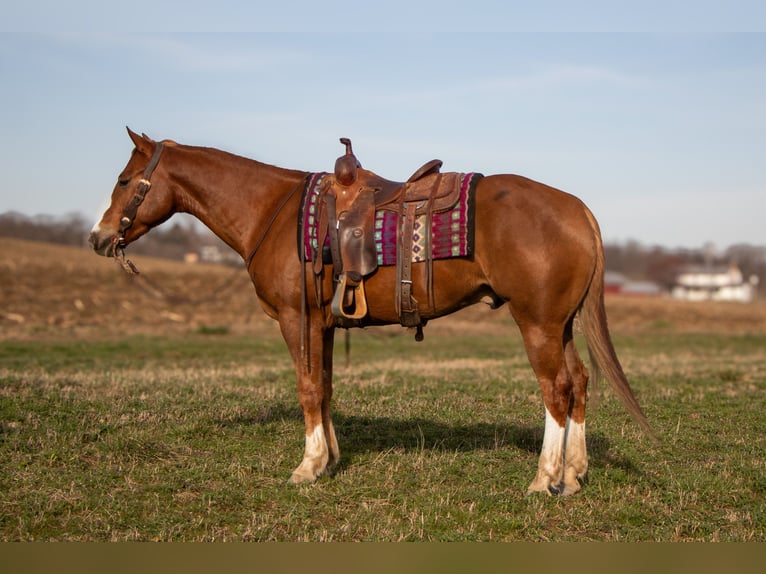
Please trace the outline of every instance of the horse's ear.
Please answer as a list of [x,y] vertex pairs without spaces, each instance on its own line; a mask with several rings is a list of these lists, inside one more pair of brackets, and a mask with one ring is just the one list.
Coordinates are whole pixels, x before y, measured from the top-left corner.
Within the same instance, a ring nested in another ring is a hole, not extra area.
[[144,135],[139,135],[131,130],[129,127],[126,127],[128,133],[136,148],[140,151],[149,155],[151,152],[151,145],[154,141]]
[[141,140],[141,136],[140,136],[134,132],[128,127],[126,125],[126,129],[127,131],[129,136],[136,146],[138,146],[139,141]]

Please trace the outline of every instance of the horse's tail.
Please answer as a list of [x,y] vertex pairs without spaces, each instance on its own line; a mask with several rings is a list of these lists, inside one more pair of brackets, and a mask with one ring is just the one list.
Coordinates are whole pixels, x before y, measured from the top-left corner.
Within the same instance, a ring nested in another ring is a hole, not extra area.
[[602,377],[606,379],[627,411],[641,428],[652,438],[656,437],[631,388],[615,351],[609,332],[604,301],[604,279],[605,261],[600,229],[593,215],[586,207],[586,212],[595,236],[596,244],[596,264],[591,281],[581,307],[580,318],[589,353],[591,368],[591,375],[594,382],[598,382]]

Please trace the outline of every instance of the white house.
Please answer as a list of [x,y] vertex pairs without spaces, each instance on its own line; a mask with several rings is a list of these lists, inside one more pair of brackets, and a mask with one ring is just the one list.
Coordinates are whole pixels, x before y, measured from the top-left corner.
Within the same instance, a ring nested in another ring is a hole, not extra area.
[[746,282],[740,270],[734,263],[726,267],[702,266],[689,266],[677,276],[675,285],[671,292],[674,298],[692,301],[703,301],[708,300],[749,302],[755,298],[758,281],[758,276],[751,276]]

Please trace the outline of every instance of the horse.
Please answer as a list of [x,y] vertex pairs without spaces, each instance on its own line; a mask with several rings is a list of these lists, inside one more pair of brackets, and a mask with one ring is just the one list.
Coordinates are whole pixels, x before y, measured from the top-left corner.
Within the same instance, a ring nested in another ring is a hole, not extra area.
[[[426,293],[425,263],[412,264],[412,287],[414,298],[431,303],[420,310],[423,320],[435,319],[484,300],[496,308],[506,304],[521,333],[528,358],[540,387],[545,411],[543,439],[536,474],[526,491],[568,496],[581,490],[588,468],[585,431],[586,399],[589,375],[574,342],[574,320],[579,314],[594,379],[605,378],[629,414],[649,436],[653,432],[626,378],[610,337],[604,302],[604,253],[599,225],[589,208],[575,196],[519,175],[499,174],[482,177],[475,187],[475,227],[474,250],[472,256],[431,261],[431,293]],[[110,204],[90,233],[89,242],[98,255],[123,258],[125,247],[179,211],[196,217],[243,258],[262,309],[278,323],[296,370],[298,400],[306,423],[304,456],[287,482],[307,483],[332,473],[341,456],[331,414],[334,333],[338,325],[331,311],[333,273],[324,273],[322,296],[314,301],[314,275],[305,271],[310,265],[296,253],[296,228],[307,172],[274,166],[214,148],[178,144],[171,140],[156,141],[127,129],[134,148],[112,191]],[[396,277],[393,267],[385,266],[366,279],[368,314],[360,321],[362,326],[399,323],[394,297]]]

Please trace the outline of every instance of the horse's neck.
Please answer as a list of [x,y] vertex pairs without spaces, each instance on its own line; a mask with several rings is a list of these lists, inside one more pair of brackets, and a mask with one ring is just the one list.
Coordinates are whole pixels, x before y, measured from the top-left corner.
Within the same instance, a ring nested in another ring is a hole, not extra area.
[[299,171],[283,169],[214,149],[187,147],[183,152],[185,161],[179,162],[178,172],[174,178],[178,184],[176,202],[178,210],[192,214],[244,258],[249,254],[251,249],[281,201],[305,174]]

